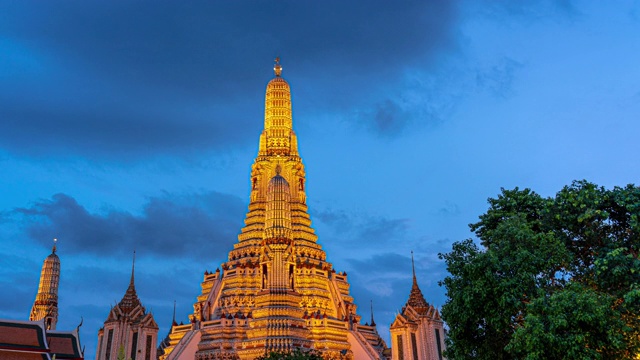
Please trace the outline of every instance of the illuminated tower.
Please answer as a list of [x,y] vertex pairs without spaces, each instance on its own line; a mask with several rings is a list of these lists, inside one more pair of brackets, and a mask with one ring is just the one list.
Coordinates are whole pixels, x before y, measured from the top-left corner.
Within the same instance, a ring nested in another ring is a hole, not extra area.
[[425,299],[418,285],[413,260],[413,251],[412,253],[413,282],[408,301],[396,317],[390,328],[391,338],[393,345],[393,360],[444,360],[443,351],[445,350],[444,335],[444,324],[437,309],[433,305],[429,305]]
[[60,273],[60,260],[56,253],[56,245],[57,239],[54,239],[54,243],[51,254],[45,259],[42,267],[38,291],[37,295],[31,310],[29,321],[35,321],[44,320],[45,326],[47,330],[55,330],[58,317],[58,289]]
[[158,326],[153,317],[142,305],[137,295],[134,279],[135,261],[135,251],[131,274],[130,283],[121,301],[112,308],[102,328],[98,331],[98,347],[96,353],[96,360],[115,360],[120,355],[124,355],[125,359],[138,360],[156,360]]
[[216,272],[205,271],[201,294],[197,298],[189,325],[173,326],[162,359],[170,360],[179,359],[253,359],[269,351],[286,351],[298,348],[319,350],[326,359],[381,359],[386,348],[374,325],[360,325],[360,317],[356,312],[357,307],[349,293],[347,274],[336,272],[318,243],[308,212],[305,189],[306,175],[298,150],[297,138],[292,126],[291,94],[289,84],[282,77],[282,67],[276,58],[275,76],[266,86],[264,128],[260,136],[258,154],[252,166],[250,181],[251,191],[248,211],[237,242],[229,253],[227,261]]

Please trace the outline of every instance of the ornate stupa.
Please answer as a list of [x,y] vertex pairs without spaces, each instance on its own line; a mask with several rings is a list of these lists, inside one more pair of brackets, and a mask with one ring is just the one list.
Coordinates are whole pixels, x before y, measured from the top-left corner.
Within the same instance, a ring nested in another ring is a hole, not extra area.
[[55,330],[58,318],[58,291],[60,272],[60,260],[56,252],[56,245],[57,239],[54,239],[54,243],[51,254],[46,257],[43,263],[38,290],[34,303],[31,310],[29,320],[34,321],[43,320],[46,330]]
[[29,321],[23,321],[7,319],[0,319],[0,359],[39,359],[84,360],[84,351],[80,344],[79,331],[82,321],[73,331],[64,331],[56,330],[58,318],[58,294],[60,275],[60,260],[57,254],[57,239],[55,239],[52,251],[45,259],[42,266],[37,294],[29,316]]
[[258,154],[252,166],[250,182],[251,190],[249,209],[237,242],[229,253],[227,261],[215,272],[205,272],[201,293],[197,298],[189,324],[172,326],[161,360],[183,359],[253,359],[271,351],[290,351],[296,349],[316,349],[327,359],[382,359],[386,346],[373,325],[362,325],[353,298],[350,294],[347,274],[333,269],[312,228],[305,193],[306,180],[304,167],[298,151],[297,137],[292,127],[291,91],[288,83],[282,77],[282,68],[277,58],[274,69],[275,76],[266,87],[264,129],[260,137]]

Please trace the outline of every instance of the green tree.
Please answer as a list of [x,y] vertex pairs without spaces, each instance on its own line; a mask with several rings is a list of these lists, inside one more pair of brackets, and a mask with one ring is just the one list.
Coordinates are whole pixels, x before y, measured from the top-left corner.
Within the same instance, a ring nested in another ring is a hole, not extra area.
[[638,257],[640,242],[640,188],[633,186],[608,190],[585,181],[578,181],[565,187],[552,198],[544,198],[529,189],[503,190],[497,198],[489,200],[489,208],[471,228],[480,240],[480,246],[470,239],[453,244],[452,252],[439,255],[446,263],[450,274],[441,283],[446,289],[448,299],[442,310],[442,316],[449,326],[447,356],[452,359],[598,359],[629,359],[639,352],[640,264]]
[[124,345],[120,345],[119,349],[118,350],[117,356],[117,360],[126,360],[125,351]]
[[294,351],[288,352],[271,352],[260,357],[256,358],[256,360],[323,360],[323,359],[319,352],[315,351],[316,350],[303,351],[299,349],[295,349]]

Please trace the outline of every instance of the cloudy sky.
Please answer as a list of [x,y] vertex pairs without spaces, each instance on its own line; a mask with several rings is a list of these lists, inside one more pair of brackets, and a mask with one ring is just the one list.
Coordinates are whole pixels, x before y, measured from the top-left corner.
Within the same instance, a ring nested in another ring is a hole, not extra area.
[[175,299],[178,321],[187,321],[205,270],[215,270],[226,257],[243,223],[249,194],[249,174],[263,124],[264,89],[272,75],[273,58],[281,56],[284,76],[292,87],[294,124],[306,170],[310,212],[322,246],[338,271],[347,271],[360,314],[369,319],[369,301],[373,299],[379,331],[388,339],[388,325],[407,299],[411,285],[411,250],[415,251],[417,275],[426,300],[440,307],[445,301],[444,291],[437,284],[447,273],[437,253],[450,251],[452,242],[472,237],[467,225],[487,209],[486,200],[505,188],[528,187],[548,197],[575,179],[586,179],[608,188],[638,182],[640,143],[640,1],[419,1],[403,3],[376,0],[364,2],[323,1],[183,2],[0,1],[0,287],[0,318],[26,319],[36,294],[41,266],[56,236],[62,264],[59,329],[73,329],[84,316],[81,338],[88,360],[94,357],[98,330],[112,305],[121,299],[128,285],[133,249],[137,250],[136,283],[140,299],[160,325],[160,338],[167,334]]

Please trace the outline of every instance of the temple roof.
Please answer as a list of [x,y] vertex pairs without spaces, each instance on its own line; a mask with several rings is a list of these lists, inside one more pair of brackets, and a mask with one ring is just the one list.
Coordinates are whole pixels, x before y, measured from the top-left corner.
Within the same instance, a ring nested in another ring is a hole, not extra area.
[[27,351],[35,353],[45,353],[49,351],[45,338],[45,329],[43,321],[27,321],[5,320],[0,320],[0,349],[4,350],[21,351]]
[[414,280],[413,284],[408,301],[407,300],[407,305],[409,305],[415,309],[420,313],[426,312],[428,310],[429,306],[422,293],[417,283],[415,276],[414,275]]
[[78,339],[77,333],[73,332],[59,332],[49,331],[47,334],[47,341],[49,345],[51,353],[55,354],[56,359],[67,359],[71,360],[82,359],[83,357]]
[[50,360],[54,355],[56,359],[73,360],[83,360],[83,355],[80,346],[77,330],[69,332],[51,331],[46,329],[44,321],[23,321],[0,319],[0,359],[17,360]]
[[118,305],[122,311],[126,314],[130,313],[134,309],[138,306],[141,306],[141,303],[137,295],[135,288],[134,276],[135,266],[135,251],[134,253],[134,257],[130,282],[129,286],[124,295],[122,299]]
[[426,314],[429,308],[429,305],[425,299],[418,285],[416,276],[415,271],[413,256],[413,251],[412,254],[412,259],[413,279],[413,283],[409,298],[406,305],[409,305],[416,310],[419,314]]

